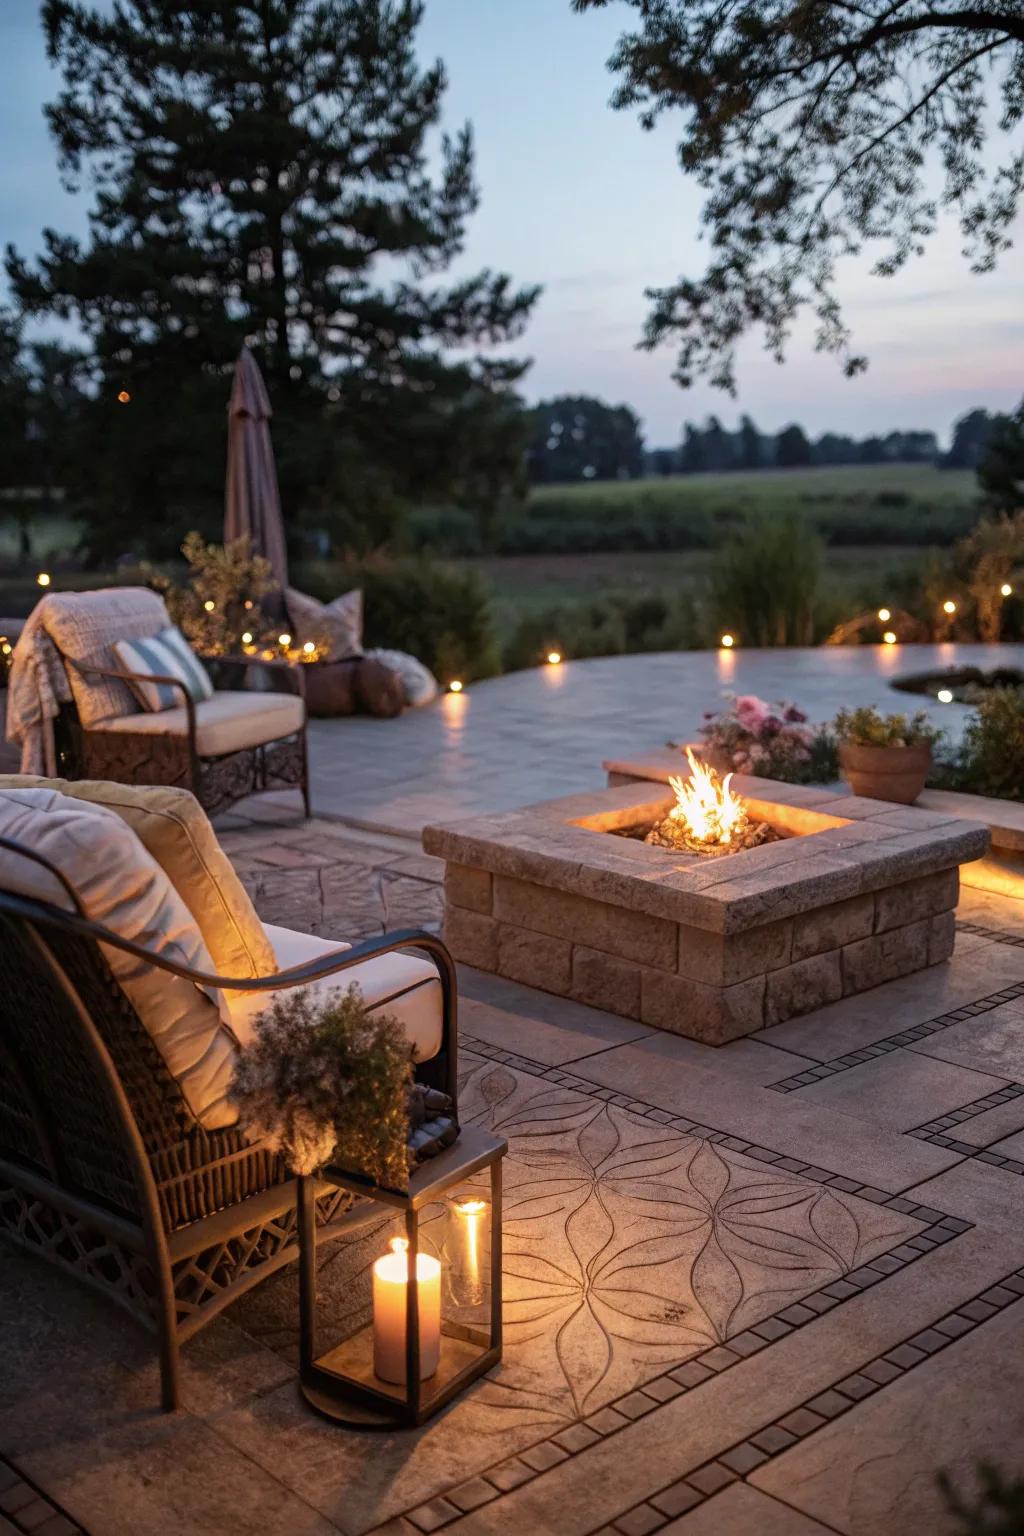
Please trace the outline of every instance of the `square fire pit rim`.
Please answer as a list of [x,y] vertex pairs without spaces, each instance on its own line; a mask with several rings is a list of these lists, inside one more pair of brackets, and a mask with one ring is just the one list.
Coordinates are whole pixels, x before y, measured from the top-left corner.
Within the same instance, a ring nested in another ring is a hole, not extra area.
[[[649,784],[641,783],[566,797],[541,806],[424,829],[423,845],[427,853],[498,876],[533,883],[721,934],[741,932],[833,902],[981,857],[987,848],[988,832],[961,821],[937,828],[926,814],[920,830],[877,823],[881,837],[868,820],[849,823],[825,816],[826,828],[713,860],[701,860],[599,833],[579,823],[585,806],[596,819],[607,813],[615,820],[632,809],[638,820],[645,807],[667,803],[661,795],[652,800]],[[771,781],[757,780],[757,785],[771,792]],[[892,809],[879,802],[879,818]],[[559,817],[559,805],[570,814]]]

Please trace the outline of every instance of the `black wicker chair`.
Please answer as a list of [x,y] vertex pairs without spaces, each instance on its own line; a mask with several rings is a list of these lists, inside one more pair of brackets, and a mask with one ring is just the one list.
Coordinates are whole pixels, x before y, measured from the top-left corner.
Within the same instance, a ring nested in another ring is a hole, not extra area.
[[[207,1133],[193,1118],[149,1035],[109,971],[98,940],[198,983],[254,992],[300,986],[348,969],[363,960],[400,949],[422,950],[436,965],[443,990],[442,1052],[416,1069],[418,1080],[456,1096],[456,980],[451,958],[438,937],[416,930],[388,934],[258,981],[211,977],[157,958],[83,917],[0,889],[0,1233],[110,1296],[158,1336],[164,1408],[179,1405],[178,1348],[232,1301],[298,1256],[294,1181],[278,1156],[233,1129]],[[326,1189],[316,1202],[322,1241],[352,1230],[365,1218],[346,1196]],[[78,901],[57,870],[30,850],[0,837],[0,846],[45,865]]]

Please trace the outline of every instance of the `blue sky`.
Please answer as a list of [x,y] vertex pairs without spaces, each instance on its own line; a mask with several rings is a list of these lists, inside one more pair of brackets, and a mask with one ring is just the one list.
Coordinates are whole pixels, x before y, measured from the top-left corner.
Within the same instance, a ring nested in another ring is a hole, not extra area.
[[[703,385],[683,394],[671,381],[672,352],[652,355],[635,350],[646,310],[643,289],[701,269],[698,189],[677,170],[671,126],[646,135],[629,116],[608,109],[612,80],[604,64],[630,11],[621,3],[578,17],[565,0],[427,0],[421,53],[444,58],[450,78],[447,120],[452,127],[468,117],[474,125],[483,204],[471,226],[462,269],[489,265],[544,284],[544,295],[519,351],[535,360],[524,389],[530,399],[564,392],[593,393],[637,409],[651,445],[676,441],[682,420],[717,411],[729,425],[741,409],[771,431],[796,418],[813,432],[830,429],[864,433],[899,427],[931,427],[945,435],[954,416],[976,404],[1008,409],[1024,394],[1024,299],[1019,278],[1024,221],[1018,226],[1018,247],[992,276],[973,276],[960,254],[958,231],[948,220],[924,257],[894,280],[873,279],[866,260],[848,262],[842,270],[841,298],[871,367],[859,380],[845,380],[834,360],[814,354],[807,327],[796,332],[783,368],[770,361],[754,338],[742,348],[737,402]],[[6,147],[0,184],[0,239],[32,252],[45,225],[68,231],[84,229],[84,204],[61,190],[41,108],[53,88],[39,30],[37,0],[2,0],[0,7],[0,142]]]

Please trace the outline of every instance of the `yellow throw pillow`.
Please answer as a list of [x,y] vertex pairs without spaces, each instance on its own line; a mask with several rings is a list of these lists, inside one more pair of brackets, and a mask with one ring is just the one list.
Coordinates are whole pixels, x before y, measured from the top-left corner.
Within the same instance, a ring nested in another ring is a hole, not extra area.
[[188,789],[162,786],[129,786],[103,781],[66,781],[16,775],[0,775],[0,788],[51,788],[75,799],[102,806],[116,813],[135,833],[153,859],[162,868],[196,922],[218,974],[247,979],[273,975],[277,969],[274,951],[249,897],[220,845],[205,812]]

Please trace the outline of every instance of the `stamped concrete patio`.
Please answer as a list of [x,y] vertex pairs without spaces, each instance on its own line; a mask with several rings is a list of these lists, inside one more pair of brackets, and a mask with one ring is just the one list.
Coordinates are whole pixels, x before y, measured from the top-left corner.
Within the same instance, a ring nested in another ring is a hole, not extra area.
[[[184,1348],[184,1410],[161,1416],[151,1347],[131,1322],[60,1274],[5,1247],[0,1272],[0,1531],[103,1536],[332,1536],[522,1536],[810,1536],[952,1531],[934,1482],[940,1468],[967,1484],[980,1458],[1021,1474],[1024,1409],[1024,902],[964,891],[952,961],[715,1049],[467,968],[462,972],[462,1116],[507,1136],[506,1345],[502,1366],[421,1431],[381,1436],[348,1433],[311,1416],[296,1388],[296,1275],[274,1276]],[[359,828],[325,819],[302,825],[283,801],[227,823],[222,837],[265,919],[348,937],[441,918],[440,864],[383,827],[488,808],[461,753],[480,764],[490,750],[466,723],[465,748],[444,747],[452,774],[429,810],[411,797],[439,794],[431,766],[399,785],[412,756],[400,746],[376,753],[380,799],[359,788]],[[643,738],[599,740],[601,722],[562,712],[576,751],[552,794],[600,781],[601,755],[691,731],[696,719],[661,702],[660,724],[644,716]],[[544,688],[574,688],[572,669],[554,684],[540,674],[517,710],[485,706],[529,800],[563,760],[557,741],[547,762],[518,741]],[[322,1256],[323,1305],[343,1313],[351,1277],[384,1243],[380,1226]],[[450,729],[440,711],[397,723],[421,741]],[[783,676],[734,684],[806,700],[806,686]],[[496,759],[486,796],[512,792],[511,772]],[[314,740],[321,776],[341,727]],[[332,781],[339,802],[346,768],[338,745]]]

